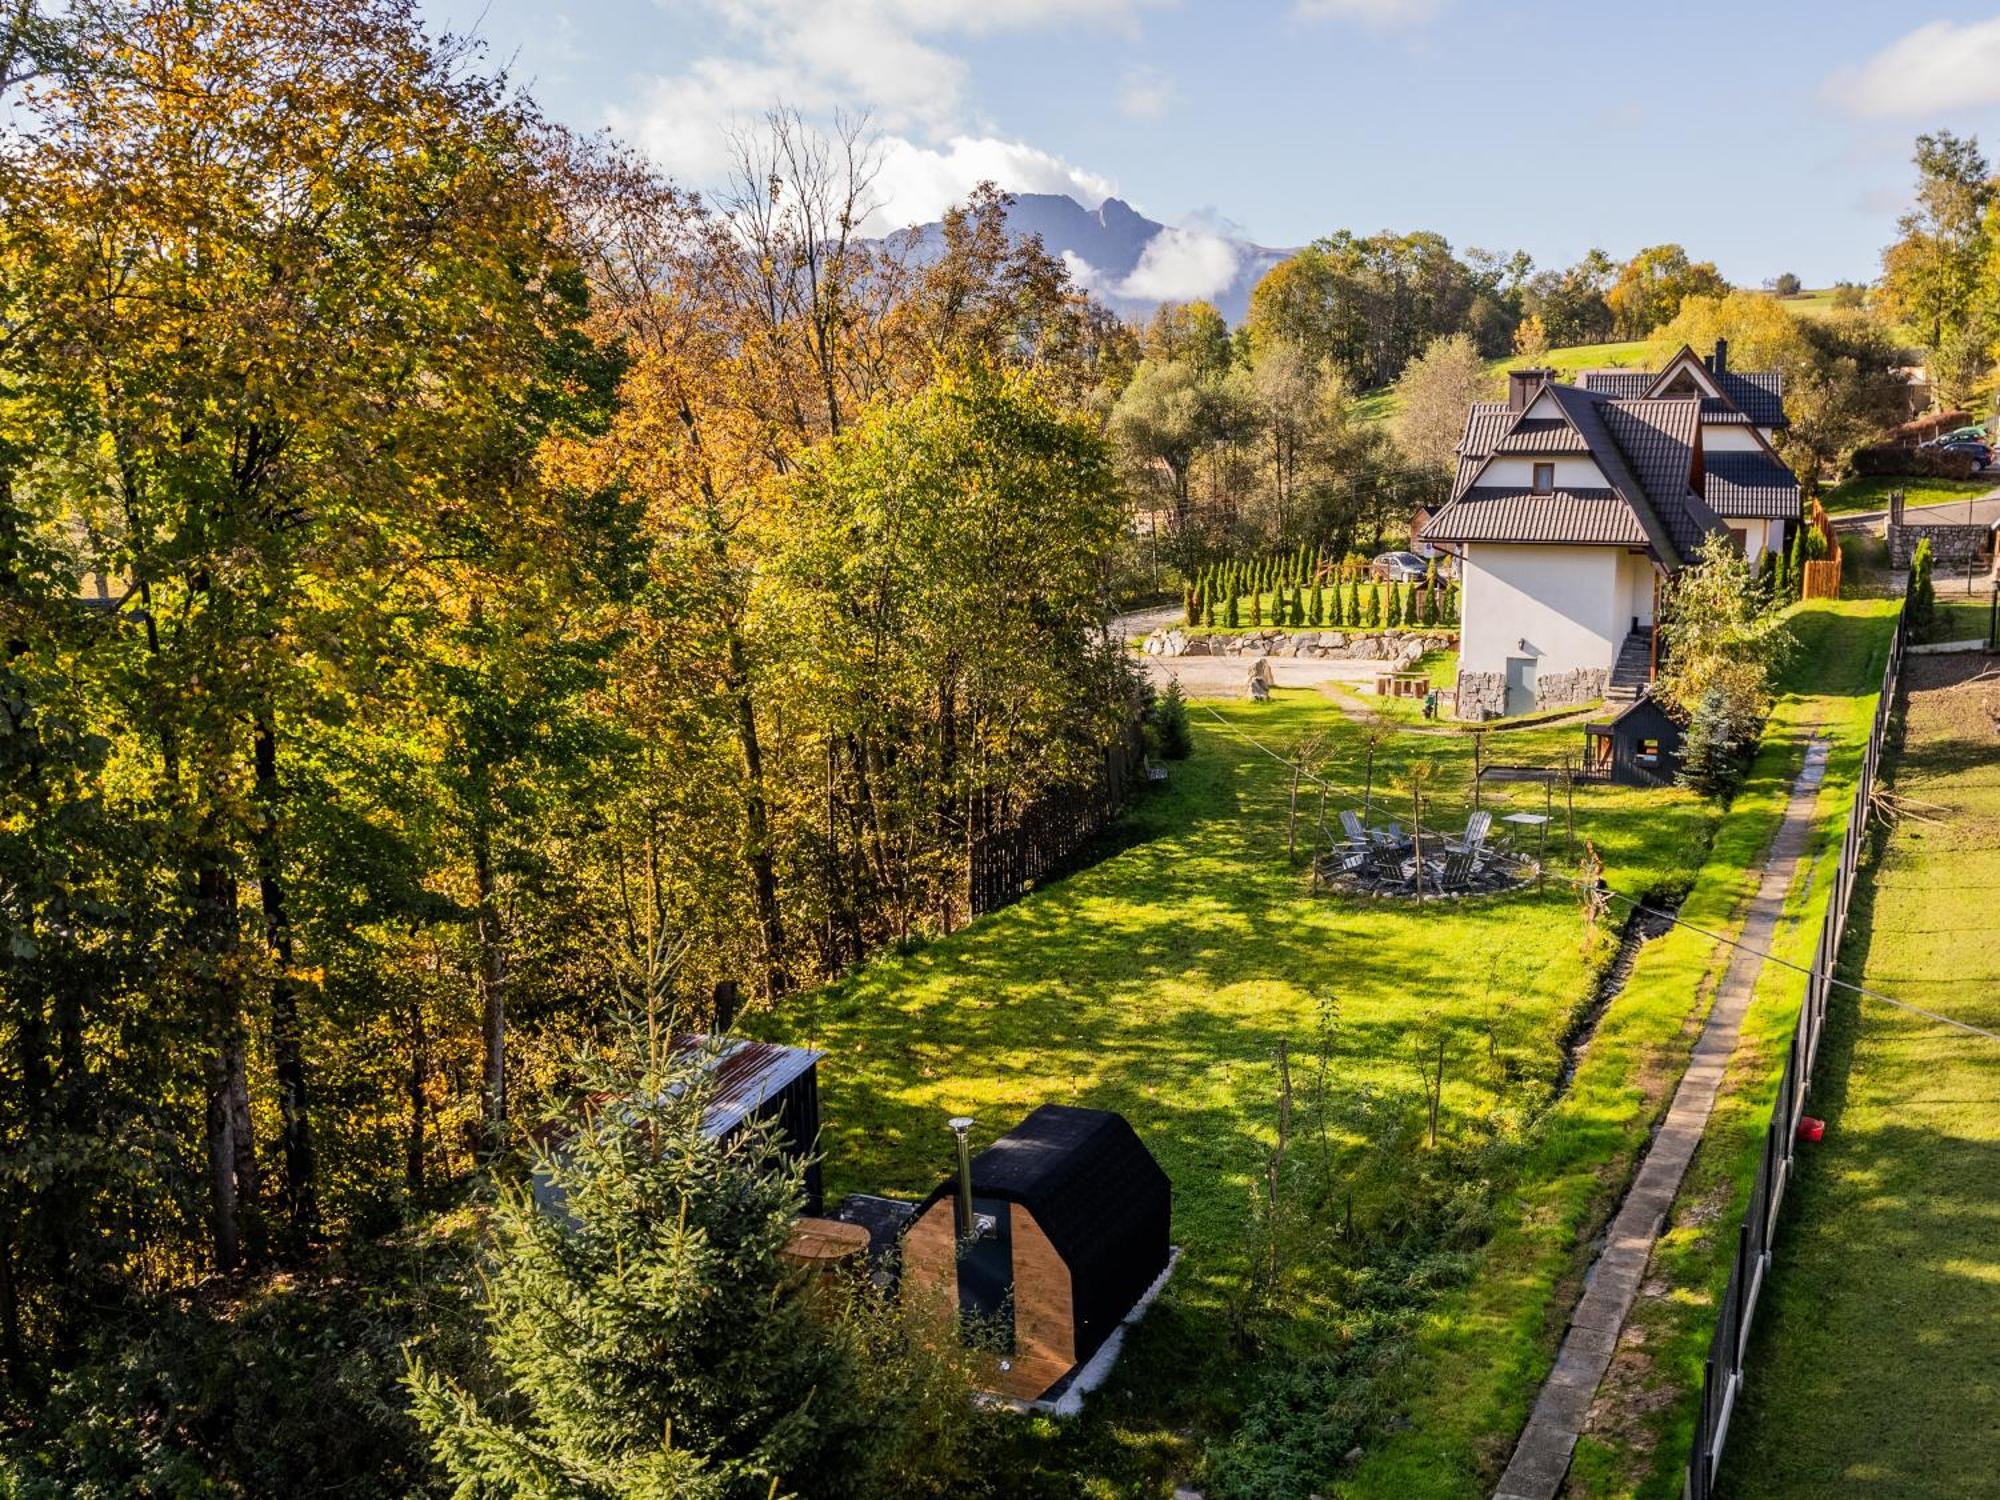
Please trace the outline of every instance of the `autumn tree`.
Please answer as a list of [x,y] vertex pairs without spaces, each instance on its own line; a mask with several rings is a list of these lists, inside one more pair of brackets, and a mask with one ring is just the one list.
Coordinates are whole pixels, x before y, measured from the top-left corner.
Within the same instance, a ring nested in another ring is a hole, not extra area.
[[1730,289],[1712,262],[1693,262],[1682,245],[1665,244],[1642,249],[1621,267],[1615,281],[1604,295],[1618,335],[1628,339],[1644,338],[1677,315],[1684,300],[1691,296],[1721,296]]
[[1413,463],[1437,469],[1447,468],[1463,431],[1469,405],[1483,394],[1488,384],[1484,363],[1469,337],[1460,334],[1436,340],[1410,365],[1396,384],[1398,403],[1395,424],[1397,444]]

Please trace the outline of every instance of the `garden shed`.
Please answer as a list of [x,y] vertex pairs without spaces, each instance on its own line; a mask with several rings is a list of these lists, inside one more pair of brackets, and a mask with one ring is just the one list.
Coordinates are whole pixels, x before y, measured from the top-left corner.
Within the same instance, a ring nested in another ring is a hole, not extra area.
[[904,1244],[903,1288],[912,1315],[959,1322],[995,1347],[985,1378],[989,1391],[1023,1401],[1050,1399],[1101,1347],[1169,1269],[1171,1189],[1165,1173],[1122,1115],[1101,1110],[1044,1104],[968,1163],[970,1232],[962,1232],[965,1196],[959,1178],[947,1179],[920,1205]]
[[1586,725],[1586,773],[1607,776],[1614,784],[1643,787],[1671,786],[1679,769],[1684,729],[1651,694],[1640,697],[1613,718]]

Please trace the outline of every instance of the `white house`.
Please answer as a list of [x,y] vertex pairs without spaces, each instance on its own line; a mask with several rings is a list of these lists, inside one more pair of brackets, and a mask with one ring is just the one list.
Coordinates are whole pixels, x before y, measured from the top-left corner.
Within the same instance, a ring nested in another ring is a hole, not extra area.
[[1506,402],[1475,403],[1469,414],[1451,497],[1423,526],[1424,540],[1460,556],[1463,586],[1458,713],[1476,719],[1638,694],[1653,677],[1653,633],[1660,582],[1691,560],[1707,533],[1727,531],[1751,560],[1785,544],[1787,526],[1800,516],[1797,483],[1771,445],[1785,421],[1777,375],[1729,372],[1725,342],[1707,362],[1685,347],[1660,372],[1588,371],[1573,385],[1557,383],[1548,370],[1513,370]]

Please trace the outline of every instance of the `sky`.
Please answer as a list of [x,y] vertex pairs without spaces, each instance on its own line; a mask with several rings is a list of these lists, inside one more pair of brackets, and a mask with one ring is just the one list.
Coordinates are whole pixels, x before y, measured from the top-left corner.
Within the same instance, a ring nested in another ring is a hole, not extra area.
[[727,177],[727,137],[781,104],[814,119],[864,113],[882,151],[874,229],[928,220],[983,178],[1015,191],[1064,191],[1091,207],[1110,194],[1193,236],[1223,232],[1286,248],[1337,230],[1435,229],[1459,248],[1526,249],[1539,265],[1565,265],[1595,245],[1621,258],[1646,245],[1676,240],[1744,286],[1790,270],[1811,286],[1871,278],[1910,194],[1914,135],[1943,127],[2000,144],[2000,8],[1849,0],[1594,0],[698,0],[420,0],[433,27],[477,35],[552,116],[583,129],[608,128],[643,148],[684,186],[713,189]]

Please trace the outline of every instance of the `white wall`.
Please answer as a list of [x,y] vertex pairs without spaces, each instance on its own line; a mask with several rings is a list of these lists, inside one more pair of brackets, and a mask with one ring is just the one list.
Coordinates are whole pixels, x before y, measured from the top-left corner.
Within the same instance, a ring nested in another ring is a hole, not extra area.
[[1737,451],[1764,451],[1750,428],[1739,424],[1702,424],[1701,439],[1704,452]]
[[1585,456],[1542,458],[1503,456],[1493,459],[1477,482],[1484,487],[1530,488],[1532,484],[1534,464],[1554,462],[1555,483],[1558,488],[1607,488],[1608,484],[1595,461]]
[[1610,668],[1629,628],[1629,595],[1621,590],[1620,566],[1625,549],[1609,547],[1477,543],[1468,545],[1464,566],[1461,667],[1465,671],[1504,673],[1507,657],[1526,655],[1536,658],[1538,675],[1580,668]]
[[1654,566],[1649,555],[1622,550],[1618,555],[1617,565],[1619,608],[1619,618],[1628,628],[1635,617],[1641,626],[1653,624],[1654,610]]

